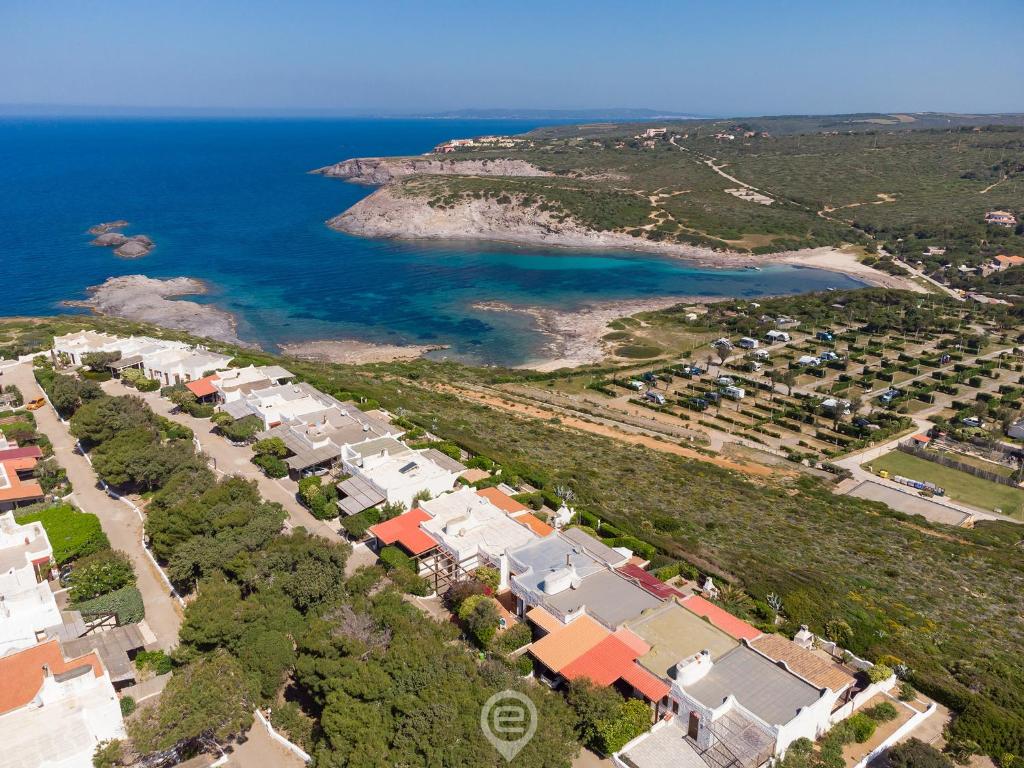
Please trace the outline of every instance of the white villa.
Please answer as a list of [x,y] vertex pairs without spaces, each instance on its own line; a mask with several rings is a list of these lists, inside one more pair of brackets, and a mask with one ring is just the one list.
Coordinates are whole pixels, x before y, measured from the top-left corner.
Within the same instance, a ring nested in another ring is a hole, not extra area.
[[337,502],[343,513],[352,514],[366,508],[349,510],[364,503],[359,493],[352,493],[361,485],[368,485],[362,495],[381,499],[376,503],[391,502],[411,507],[416,496],[425,492],[432,498],[440,496],[452,489],[460,473],[466,469],[463,465],[434,449],[415,451],[394,438],[385,436],[341,446],[341,458],[343,469],[354,477],[339,484],[339,491],[345,495]]
[[0,656],[34,645],[45,629],[62,623],[61,613],[46,578],[52,559],[53,551],[45,531],[39,521],[21,525],[15,521],[13,511],[0,515]]
[[117,374],[128,368],[136,368],[144,372],[147,377],[158,381],[163,386],[185,383],[201,379],[210,372],[225,368],[231,361],[231,356],[211,352],[204,347],[191,345],[181,342],[145,337],[120,337],[110,334],[86,330],[54,338],[53,353],[66,356],[72,365],[81,365],[85,354],[101,352],[118,352],[121,356],[119,360],[109,366]]

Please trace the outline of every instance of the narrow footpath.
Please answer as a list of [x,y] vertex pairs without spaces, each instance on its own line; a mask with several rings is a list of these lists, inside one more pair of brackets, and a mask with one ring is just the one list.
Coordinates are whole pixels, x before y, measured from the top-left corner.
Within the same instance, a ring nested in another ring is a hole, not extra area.
[[[143,547],[143,520],[129,505],[111,498],[99,488],[96,474],[86,459],[73,451],[76,442],[65,423],[61,422],[51,407],[46,406],[34,411],[38,430],[48,436],[52,443],[56,459],[66,470],[74,490],[70,499],[80,510],[97,515],[113,549],[125,552],[132,561],[145,608],[146,623],[157,639],[160,649],[169,650],[177,645],[182,616],[181,607],[163,580],[157,568]],[[17,384],[27,401],[44,395],[33,375],[31,362],[4,367],[3,384]]]

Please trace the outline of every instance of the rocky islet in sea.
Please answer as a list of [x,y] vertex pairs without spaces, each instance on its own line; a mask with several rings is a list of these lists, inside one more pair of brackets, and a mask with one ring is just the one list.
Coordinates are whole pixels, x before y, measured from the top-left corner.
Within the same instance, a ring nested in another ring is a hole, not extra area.
[[138,258],[146,256],[156,245],[148,235],[126,235],[118,231],[128,226],[129,222],[122,220],[116,220],[95,225],[87,230],[88,234],[94,235],[91,245],[114,248],[115,255],[124,258]]

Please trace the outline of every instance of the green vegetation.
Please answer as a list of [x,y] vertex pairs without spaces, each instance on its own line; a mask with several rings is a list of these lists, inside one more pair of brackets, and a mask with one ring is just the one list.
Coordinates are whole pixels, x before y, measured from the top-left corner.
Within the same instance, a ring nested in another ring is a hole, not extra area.
[[885,768],[954,768],[954,762],[934,747],[916,738],[911,738],[906,741],[891,748],[885,755]]
[[116,613],[120,624],[127,624],[136,623],[145,618],[145,610],[141,594],[133,583],[94,598],[74,603],[74,609],[86,614],[91,613]]
[[98,517],[88,513],[81,512],[68,503],[33,511],[17,513],[15,518],[21,523],[40,521],[46,531],[54,553],[54,560],[61,565],[110,548],[109,540],[103,532]]
[[73,603],[80,603],[114,591],[135,583],[135,575],[130,561],[124,553],[107,549],[82,558],[76,563],[69,580],[69,596]]
[[338,509],[336,505],[338,496],[337,486],[331,484],[324,485],[321,477],[311,476],[299,480],[299,495],[304,505],[308,507],[315,517],[319,519],[330,519],[338,516]]
[[1006,515],[1024,517],[1024,490],[983,479],[900,451],[895,450],[869,463],[875,472],[882,470],[924,482],[932,482],[943,488],[949,498],[989,511],[999,508]]
[[140,670],[149,671],[156,675],[165,674],[171,671],[172,667],[172,659],[163,650],[149,651],[143,650],[138,652],[134,660],[135,666]]
[[[433,208],[447,209],[475,199],[527,208],[560,221],[571,219],[594,230],[623,232],[645,239],[758,252],[847,243],[866,244],[872,252],[880,244],[904,258],[924,260],[926,271],[940,270],[943,264],[977,263],[1000,252],[1020,252],[1024,246],[1024,228],[1008,229],[983,223],[986,210],[1004,209],[1020,213],[1024,190],[1024,133],[1020,119],[999,120],[1003,125],[971,125],[969,118],[950,117],[948,124],[924,115],[908,123],[883,117],[861,122],[847,118],[767,118],[715,121],[666,121],[667,135],[647,142],[635,136],[648,125],[600,125],[537,129],[515,148],[458,148],[452,159],[522,159],[554,174],[547,177],[418,176],[395,183],[396,193],[424,197]],[[768,206],[726,191],[741,186],[715,169],[753,187],[772,200]],[[944,257],[925,254],[929,245],[948,249]]]

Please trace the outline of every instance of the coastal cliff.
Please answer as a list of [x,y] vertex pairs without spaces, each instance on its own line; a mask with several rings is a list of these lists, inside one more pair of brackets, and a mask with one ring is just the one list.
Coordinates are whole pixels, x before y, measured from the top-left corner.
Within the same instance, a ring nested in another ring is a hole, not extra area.
[[446,176],[450,175],[529,177],[550,176],[554,174],[543,170],[526,161],[511,159],[485,159],[459,160],[425,156],[421,157],[394,157],[354,158],[317,169],[311,173],[368,185],[384,185],[405,177],[421,174]]

